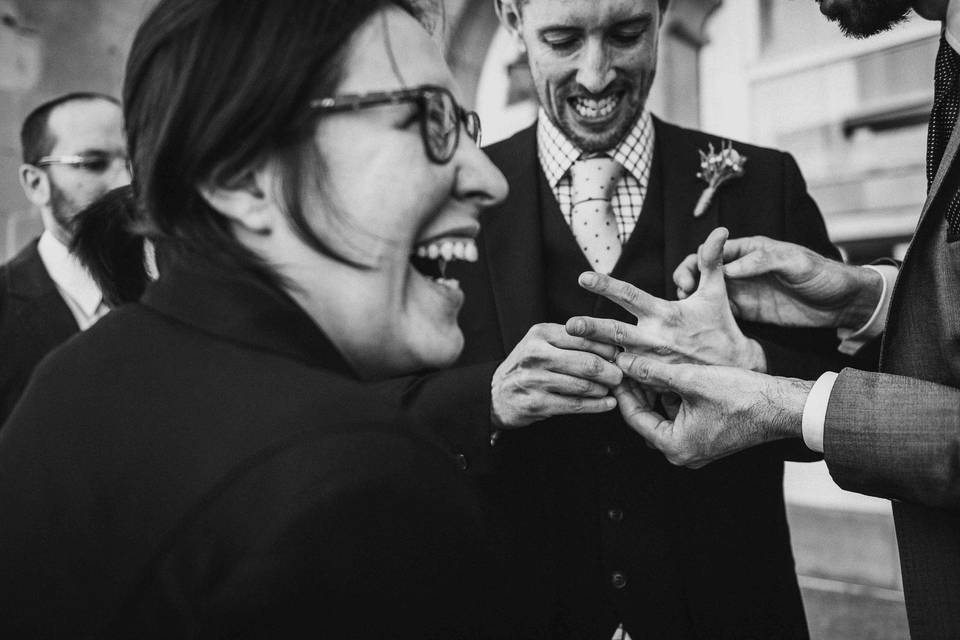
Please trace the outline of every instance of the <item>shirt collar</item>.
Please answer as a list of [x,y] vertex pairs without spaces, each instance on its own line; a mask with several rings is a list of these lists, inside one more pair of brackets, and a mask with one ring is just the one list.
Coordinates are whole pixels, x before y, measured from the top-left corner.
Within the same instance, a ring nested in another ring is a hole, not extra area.
[[947,7],[946,18],[944,22],[944,35],[948,43],[955,51],[960,52],[960,0],[950,0]]
[[103,300],[101,291],[87,270],[77,258],[49,231],[43,231],[38,244],[38,249],[41,259],[51,278],[58,287],[76,303],[87,316],[93,316]]
[[[537,138],[540,163],[551,187],[554,189],[570,168],[584,153],[556,127],[541,108],[538,113]],[[645,182],[644,167],[649,167],[649,159],[653,149],[653,124],[650,112],[644,109],[632,128],[617,145],[608,154],[640,182]]]

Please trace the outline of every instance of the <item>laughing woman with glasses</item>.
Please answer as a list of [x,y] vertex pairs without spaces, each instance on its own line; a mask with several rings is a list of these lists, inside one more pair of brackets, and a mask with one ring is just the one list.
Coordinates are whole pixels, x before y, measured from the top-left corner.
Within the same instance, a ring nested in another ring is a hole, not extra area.
[[124,90],[125,117],[141,232],[156,244],[163,265],[139,303],[123,306],[43,363],[0,437],[0,637],[487,637],[507,618],[496,601],[497,557],[479,510],[453,463],[410,434],[413,430],[367,386],[373,381],[449,365],[458,357],[463,339],[456,321],[464,297],[455,282],[440,277],[446,261],[475,259],[479,211],[505,197],[505,181],[479,149],[478,117],[457,104],[451,76],[423,22],[428,14],[406,0],[161,0],[136,35],[128,62]]

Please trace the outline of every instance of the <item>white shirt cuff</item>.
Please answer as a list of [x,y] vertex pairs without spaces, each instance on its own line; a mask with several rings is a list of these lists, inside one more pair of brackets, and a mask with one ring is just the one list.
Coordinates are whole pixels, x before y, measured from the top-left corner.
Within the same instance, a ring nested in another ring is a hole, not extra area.
[[802,434],[804,442],[809,449],[820,453],[824,451],[823,442],[825,417],[830,396],[838,374],[834,372],[825,372],[818,379],[811,390],[805,402],[802,417]]
[[868,342],[881,334],[884,330],[893,290],[899,271],[897,267],[890,265],[866,265],[866,267],[875,271],[882,276],[882,291],[876,308],[868,321],[861,328],[854,330],[842,328],[837,330],[838,338],[842,341],[837,350],[847,355],[853,355]]

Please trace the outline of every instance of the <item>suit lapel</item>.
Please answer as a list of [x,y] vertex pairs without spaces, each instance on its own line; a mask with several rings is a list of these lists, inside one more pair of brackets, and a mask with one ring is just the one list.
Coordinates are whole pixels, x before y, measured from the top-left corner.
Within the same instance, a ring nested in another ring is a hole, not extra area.
[[[960,120],[953,130],[922,209],[921,215],[905,256],[891,296],[890,310],[886,326],[881,341],[880,371],[888,370],[888,363],[893,355],[891,351],[897,341],[890,338],[898,331],[901,318],[901,300],[906,293],[901,285],[907,278],[907,274],[914,262],[912,255],[917,249],[918,244],[925,242],[928,234],[933,234],[936,238],[937,216],[943,214],[943,207],[933,207],[940,197],[950,197],[957,186],[957,180],[947,180],[948,176],[956,169],[953,165],[960,149]],[[942,251],[947,247],[944,242],[933,250]]]
[[33,241],[9,263],[7,273],[8,281],[7,286],[11,299],[18,302],[10,307],[18,320],[34,335],[48,335],[61,341],[79,330],[76,320],[47,271],[39,254],[37,241]]
[[[960,149],[960,121],[954,128],[945,150],[936,175],[932,183],[922,210],[917,229],[924,223],[933,204],[940,195],[940,191],[950,171]],[[955,182],[951,181],[947,184],[949,193],[944,194],[950,196],[956,187]]]
[[719,211],[722,197],[722,189],[718,191],[704,215],[694,219],[693,212],[706,184],[697,177],[700,159],[698,149],[680,129],[654,118],[656,136],[652,171],[660,171],[663,198],[664,238],[664,290],[668,299],[675,298],[675,286],[672,280],[673,269],[689,254],[696,252],[699,245],[718,224],[720,217]]
[[545,319],[545,301],[540,214],[542,204],[539,195],[540,170],[536,150],[536,125],[516,135],[511,142],[491,151],[491,157],[505,175],[510,188],[509,195],[503,204],[487,212],[482,219],[482,250],[487,265],[505,352],[509,353],[533,325]]

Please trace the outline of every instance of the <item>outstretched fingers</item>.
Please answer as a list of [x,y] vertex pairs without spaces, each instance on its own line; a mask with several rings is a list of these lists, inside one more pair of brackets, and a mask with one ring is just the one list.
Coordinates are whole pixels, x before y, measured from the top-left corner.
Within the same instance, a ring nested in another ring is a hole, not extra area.
[[578,279],[580,286],[586,290],[605,297],[637,317],[641,317],[656,314],[658,307],[662,304],[661,300],[626,282],[611,277],[607,275],[594,272],[584,272]]
[[718,227],[712,231],[704,242],[698,249],[697,256],[697,264],[700,276],[698,291],[706,292],[721,290],[725,292],[723,267],[724,257],[724,246],[730,233],[723,227]]
[[[587,316],[577,316],[568,320],[565,326],[567,333],[573,336],[604,343],[621,348],[627,348],[628,337],[635,327],[614,319],[600,319]],[[613,361],[615,354],[609,359]]]

